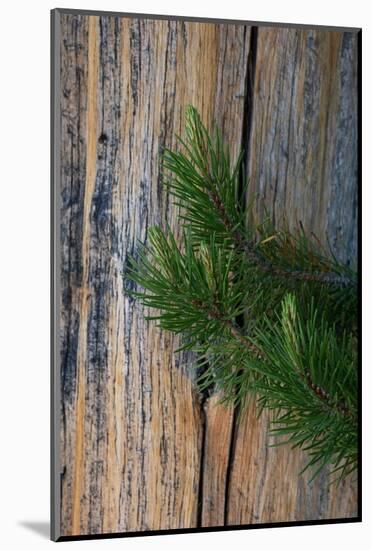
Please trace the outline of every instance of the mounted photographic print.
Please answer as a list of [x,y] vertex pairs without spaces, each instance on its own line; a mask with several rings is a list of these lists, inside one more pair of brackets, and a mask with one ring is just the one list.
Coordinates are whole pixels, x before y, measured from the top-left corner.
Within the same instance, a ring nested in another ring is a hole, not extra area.
[[353,521],[360,521],[359,409],[360,405],[358,236],[360,29],[352,29],[57,9],[52,11],[52,536],[57,540]]

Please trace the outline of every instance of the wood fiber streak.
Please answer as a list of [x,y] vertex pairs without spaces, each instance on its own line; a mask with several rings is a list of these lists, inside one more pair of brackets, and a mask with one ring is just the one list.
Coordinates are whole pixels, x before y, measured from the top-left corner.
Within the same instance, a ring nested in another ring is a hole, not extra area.
[[[76,448],[76,410],[77,382],[77,360],[80,320],[80,295],[78,290],[82,288],[82,248],[83,218],[82,207],[84,200],[86,169],[87,100],[88,68],[87,60],[88,42],[88,21],[84,16],[72,17],[64,16],[61,23],[61,183],[60,204],[61,226],[61,314],[60,323],[61,357],[61,454],[60,458],[61,468],[61,532],[71,532],[74,488],[76,465],[72,450]],[[69,526],[66,530],[66,521]]]
[[[216,503],[217,512],[205,511],[205,522],[220,524],[229,448],[230,413],[214,403],[204,409],[193,383],[194,375],[189,354],[174,354],[180,342],[144,320],[145,310],[129,297],[123,275],[129,256],[135,254],[138,240],[145,241],[149,225],[168,223],[178,232],[178,210],[173,207],[161,183],[160,154],[164,147],[175,147],[174,135],[183,133],[185,107],[192,102],[208,125],[216,120],[232,144],[235,155],[241,145],[249,36],[249,29],[242,26],[160,21],[61,14],[61,206],[61,412],[61,536],[161,529],[196,527],[202,506],[201,497]],[[203,468],[202,460],[214,465],[214,469]]]
[[257,207],[254,214],[262,220],[264,205],[273,216],[274,223],[279,225],[285,215],[291,227],[297,226],[300,220],[306,229],[315,233],[324,244],[328,244],[339,260],[356,264],[357,246],[357,33],[316,30],[284,29],[261,27],[258,32],[249,168],[250,184],[250,194],[257,194]]

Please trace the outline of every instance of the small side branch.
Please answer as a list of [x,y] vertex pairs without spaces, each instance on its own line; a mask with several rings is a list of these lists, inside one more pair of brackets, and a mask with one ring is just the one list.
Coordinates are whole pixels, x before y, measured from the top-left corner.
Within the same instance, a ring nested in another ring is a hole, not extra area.
[[289,278],[300,281],[313,281],[325,284],[332,284],[342,286],[355,286],[356,282],[351,278],[344,275],[339,275],[332,272],[310,272],[295,270],[295,271],[278,268],[257,252],[253,244],[246,240],[238,229],[234,229],[234,225],[229,218],[223,204],[220,199],[217,193],[213,191],[209,191],[209,196],[218,212],[221,220],[227,231],[232,234],[238,248],[242,249],[247,256],[250,262],[256,265],[264,272],[279,278]]

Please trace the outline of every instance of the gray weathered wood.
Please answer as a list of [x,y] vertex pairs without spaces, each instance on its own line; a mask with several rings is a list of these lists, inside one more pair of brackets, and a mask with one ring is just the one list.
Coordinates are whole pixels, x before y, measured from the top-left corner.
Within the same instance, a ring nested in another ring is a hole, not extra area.
[[249,173],[251,183],[249,192],[257,195],[256,215],[262,219],[264,204],[272,215],[274,223],[279,224],[285,214],[292,228],[302,222],[306,230],[314,232],[324,244],[328,244],[339,259],[356,264],[357,246],[357,33],[316,30],[262,28],[258,32]]

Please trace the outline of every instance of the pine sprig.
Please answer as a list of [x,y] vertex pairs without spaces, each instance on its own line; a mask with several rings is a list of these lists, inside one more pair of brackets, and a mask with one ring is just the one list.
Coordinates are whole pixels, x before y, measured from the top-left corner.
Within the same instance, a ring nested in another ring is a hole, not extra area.
[[136,261],[132,258],[131,265],[127,271],[127,276],[146,290],[142,291],[132,291],[132,295],[140,299],[145,306],[159,310],[158,314],[146,318],[152,320],[157,320],[160,327],[175,333],[184,333],[187,337],[187,347],[194,347],[199,341],[199,334],[206,334],[211,337],[219,337],[226,333],[230,335],[234,328],[234,319],[240,315],[255,301],[259,300],[259,292],[252,297],[245,290],[243,267],[237,260],[238,256],[232,248],[220,249],[212,238],[206,246],[203,242],[195,247],[189,234],[184,235],[184,252],[180,249],[171,230],[164,231],[158,227],[151,227],[148,233],[148,244],[139,247]]
[[309,451],[311,458],[307,466],[317,465],[318,471],[328,463],[336,469],[341,463],[344,469],[343,475],[350,473],[356,466],[357,434],[357,363],[356,344],[353,338],[344,331],[340,339],[334,326],[331,326],[324,315],[319,316],[312,300],[309,309],[309,314],[305,320],[298,312],[296,298],[288,293],[283,300],[281,315],[274,321],[266,317],[261,327],[256,332],[255,345],[264,351],[264,359],[257,365],[248,366],[261,375],[255,379],[255,385],[253,389],[259,397],[261,405],[274,411],[275,418],[272,433],[283,436],[288,436],[287,441],[294,446],[299,446]]
[[234,165],[218,131],[212,138],[203,125],[196,110],[189,106],[186,115],[186,140],[179,140],[181,151],[165,151],[164,166],[168,176],[166,185],[181,207],[182,239],[179,244],[170,229],[150,228],[146,245],[140,244],[126,275],[138,286],[131,294],[154,312],[146,318],[156,321],[159,326],[182,336],[182,348],[197,351],[203,374],[198,379],[199,389],[219,388],[224,399],[243,409],[250,395],[254,396],[262,408],[267,408],[273,412],[272,432],[292,445],[306,449],[310,456],[308,467],[313,467],[314,475],[327,464],[342,478],[353,471],[357,464],[357,309],[356,272],[327,255],[317,240],[307,236],[301,226],[295,235],[284,226],[278,232],[267,219],[263,224],[246,226],[246,210],[243,206],[240,187],[241,155]]
[[[219,130],[213,140],[204,126],[197,111],[191,105],[186,112],[186,141],[178,139],[185,152],[165,150],[163,165],[173,176],[166,182],[170,193],[177,199],[176,203],[186,210],[181,217],[192,230],[193,236],[201,241],[207,241],[212,234],[224,246],[228,243],[243,249],[251,263],[255,263],[262,271],[281,278],[291,277],[295,280],[311,280],[325,284],[348,285],[355,286],[357,280],[355,272],[345,266],[340,265],[334,258],[330,259],[324,256],[302,230],[295,236],[286,231],[276,232],[268,222],[253,229],[245,227],[246,214],[239,198],[240,174],[242,154],[233,167],[230,155],[222,143]],[[265,235],[257,241],[254,237],[258,231]],[[267,236],[267,228],[272,230]]]

